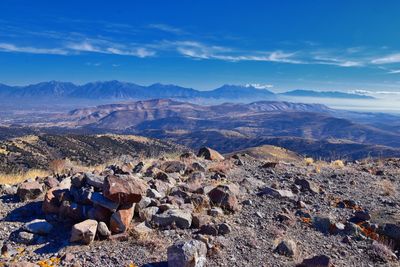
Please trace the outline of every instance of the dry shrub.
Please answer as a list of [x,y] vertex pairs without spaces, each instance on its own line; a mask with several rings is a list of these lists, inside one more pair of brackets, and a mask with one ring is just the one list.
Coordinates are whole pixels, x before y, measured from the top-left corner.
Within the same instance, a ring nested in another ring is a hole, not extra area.
[[383,180],[378,181],[375,183],[378,188],[380,189],[381,193],[385,196],[392,196],[396,194],[397,188],[395,184],[391,181],[387,179],[383,179]]
[[314,159],[310,157],[306,158],[305,157],[304,161],[306,165],[306,166],[310,166],[314,164]]
[[341,160],[334,160],[336,161],[332,161],[330,165],[333,167],[337,168],[341,168],[340,169],[345,167],[345,165],[343,161]]
[[61,159],[57,159],[52,161],[49,163],[49,170],[53,172],[55,174],[59,174],[64,173],[65,169],[66,171],[67,164],[66,160]]
[[13,184],[17,184],[26,181],[27,179],[39,177],[45,177],[49,175],[49,172],[44,170],[34,169],[30,170],[26,172],[22,172],[9,174],[0,174],[0,184],[8,184],[12,185]]

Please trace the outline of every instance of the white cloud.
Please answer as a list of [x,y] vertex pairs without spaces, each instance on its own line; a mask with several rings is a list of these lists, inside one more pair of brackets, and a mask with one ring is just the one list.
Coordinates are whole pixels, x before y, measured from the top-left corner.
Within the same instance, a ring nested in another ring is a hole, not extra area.
[[400,73],[400,69],[395,69],[397,70],[391,70],[387,73],[392,74],[399,74]]
[[166,32],[176,34],[183,34],[185,33],[182,29],[168,25],[164,24],[149,24],[148,27],[149,28],[155,29]]
[[371,61],[372,64],[382,64],[399,63],[400,61],[400,53],[395,53],[382,57],[376,58]]
[[245,87],[253,87],[257,89],[269,89],[274,87],[274,85],[270,84],[264,84],[255,83],[251,84],[246,84]]
[[27,53],[34,54],[41,54],[62,55],[66,55],[70,53],[66,50],[57,48],[39,48],[35,47],[17,46],[13,44],[5,43],[0,43],[0,51],[5,52]]

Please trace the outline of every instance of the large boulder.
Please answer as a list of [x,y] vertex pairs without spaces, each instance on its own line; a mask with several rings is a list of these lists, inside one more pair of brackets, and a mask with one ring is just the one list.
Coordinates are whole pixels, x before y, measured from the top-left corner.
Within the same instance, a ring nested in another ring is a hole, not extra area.
[[110,221],[110,229],[113,234],[117,234],[126,232],[133,218],[135,208],[134,205],[136,204],[128,204],[130,205],[123,206],[117,211],[116,212],[112,214]]
[[229,186],[225,185],[220,185],[212,189],[208,194],[208,195],[213,205],[220,206],[220,207],[230,211],[237,211],[239,208],[238,201],[235,193],[231,190]]
[[202,267],[206,265],[206,259],[207,249],[205,243],[197,240],[192,240],[187,242],[183,241],[179,241],[174,244],[168,248],[167,252],[168,258],[168,266],[173,267]]
[[146,193],[147,189],[147,184],[142,180],[138,178],[129,176],[125,177],[110,175],[106,177],[103,188],[103,193],[105,197],[115,202],[123,205],[127,205],[139,202]]
[[90,199],[93,203],[103,207],[113,212],[115,212],[119,206],[119,203],[103,196],[102,194],[98,192],[95,192],[91,194]]
[[44,186],[36,181],[31,181],[33,182],[25,182],[20,185],[17,191],[17,195],[19,196],[22,201],[38,199],[37,198],[42,195],[44,191],[43,187]]
[[89,244],[94,241],[95,236],[97,230],[98,222],[94,220],[89,219],[77,224],[76,224],[72,227],[71,234],[70,242],[79,242],[85,244]]
[[213,160],[218,161],[226,159],[218,152],[208,147],[204,147],[200,149],[198,153],[198,157],[202,157],[208,160]]

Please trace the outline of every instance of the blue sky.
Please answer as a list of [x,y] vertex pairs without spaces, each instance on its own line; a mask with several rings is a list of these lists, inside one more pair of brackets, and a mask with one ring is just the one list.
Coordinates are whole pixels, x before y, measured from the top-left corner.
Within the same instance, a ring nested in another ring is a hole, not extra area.
[[78,83],[99,80],[119,80],[147,84],[158,82],[175,84],[201,89],[211,89],[226,83],[233,84],[260,84],[275,91],[303,88],[319,90],[344,90],[399,91],[400,81],[400,1],[351,1],[347,0],[327,1],[305,0],[277,1],[182,1],[118,1],[62,1],[1,0],[0,5],[0,82],[8,84],[24,84],[50,80],[72,81]]

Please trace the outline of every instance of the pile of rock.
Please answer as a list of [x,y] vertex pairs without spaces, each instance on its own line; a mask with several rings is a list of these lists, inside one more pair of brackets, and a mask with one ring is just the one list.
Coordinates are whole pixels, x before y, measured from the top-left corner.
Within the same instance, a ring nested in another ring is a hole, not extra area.
[[[46,219],[32,224],[39,223],[45,228],[46,234],[52,230],[52,223],[63,222],[70,222],[72,226],[70,242],[77,242],[88,245],[96,239],[127,238],[129,229],[140,234],[152,231],[152,228],[168,229],[173,228],[195,228],[197,233],[203,235],[227,235],[231,230],[230,225],[218,219],[221,214],[234,212],[239,210],[238,198],[239,190],[236,185],[227,183],[219,183],[211,179],[215,174],[207,170],[208,162],[225,160],[216,150],[202,148],[197,156],[192,153],[181,154],[180,160],[153,160],[151,164],[142,162],[121,166],[110,166],[101,172],[76,173],[69,176],[48,177],[43,180],[33,180],[25,182],[18,187],[17,193],[22,201],[43,198],[42,210]],[[169,255],[185,254],[195,249],[197,266],[201,266],[205,256],[205,245],[199,241],[185,245],[176,245],[167,251]],[[28,232],[38,233],[29,226]],[[171,261],[180,261],[176,259]]]

